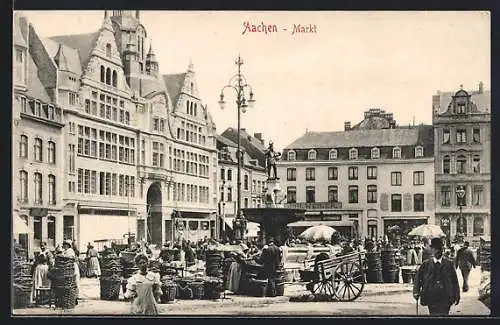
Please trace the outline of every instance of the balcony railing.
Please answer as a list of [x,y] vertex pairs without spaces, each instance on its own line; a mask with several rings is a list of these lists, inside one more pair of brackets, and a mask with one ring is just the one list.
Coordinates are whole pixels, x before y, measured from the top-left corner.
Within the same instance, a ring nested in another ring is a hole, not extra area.
[[288,208],[293,208],[311,210],[315,210],[334,209],[341,209],[342,207],[342,203],[340,202],[314,202],[310,203],[304,202],[298,202],[296,203],[285,203],[285,207]]

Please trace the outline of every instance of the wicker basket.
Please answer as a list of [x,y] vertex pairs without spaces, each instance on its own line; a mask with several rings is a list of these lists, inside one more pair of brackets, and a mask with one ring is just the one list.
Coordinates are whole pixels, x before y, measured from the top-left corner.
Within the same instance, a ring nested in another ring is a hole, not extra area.
[[72,286],[70,287],[60,288],[58,291],[59,295],[60,295],[57,299],[59,306],[57,306],[63,309],[72,309],[76,307],[77,291],[76,286]]
[[163,293],[161,297],[161,301],[162,303],[166,303],[173,302],[175,299],[177,295],[177,285],[172,282],[168,282],[170,283],[166,283],[162,284],[162,288],[161,288]]
[[26,308],[30,303],[30,301],[31,291],[23,290],[19,289],[21,288],[14,287],[13,294],[13,308],[16,309]]
[[196,299],[201,299],[203,298],[205,294],[204,289],[204,282],[200,281],[194,281],[190,283],[189,282],[189,287],[190,287],[193,293],[193,298]]
[[122,263],[128,265],[135,264],[135,258],[137,254],[138,253],[134,252],[122,251],[121,253],[120,260]]
[[119,280],[102,278],[100,281],[100,299],[102,300],[106,300],[115,301],[119,299],[119,296],[121,288],[121,281]]

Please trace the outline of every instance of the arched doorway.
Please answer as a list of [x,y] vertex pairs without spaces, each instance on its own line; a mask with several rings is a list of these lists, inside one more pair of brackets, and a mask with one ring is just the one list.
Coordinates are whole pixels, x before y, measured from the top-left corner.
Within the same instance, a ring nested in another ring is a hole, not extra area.
[[147,205],[148,209],[147,226],[147,240],[149,243],[156,244],[161,246],[162,242],[162,199],[161,184],[158,182],[154,182],[149,188],[147,194]]

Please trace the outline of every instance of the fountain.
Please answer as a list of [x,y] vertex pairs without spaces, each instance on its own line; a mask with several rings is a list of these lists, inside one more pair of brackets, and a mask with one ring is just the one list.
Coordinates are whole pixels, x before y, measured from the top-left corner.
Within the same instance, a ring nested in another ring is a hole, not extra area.
[[[297,221],[302,220],[306,210],[305,209],[285,208],[283,203],[286,199],[286,195],[282,193],[277,175],[275,161],[282,155],[279,153],[275,153],[273,149],[273,145],[270,141],[268,150],[266,152],[267,171],[268,175],[267,184],[262,200],[264,207],[260,208],[248,208],[242,209],[244,215],[247,220],[260,224],[260,241],[265,244],[270,237],[274,238],[277,243],[283,244],[288,239],[287,224]],[[271,177],[271,170],[274,171],[274,177]]]

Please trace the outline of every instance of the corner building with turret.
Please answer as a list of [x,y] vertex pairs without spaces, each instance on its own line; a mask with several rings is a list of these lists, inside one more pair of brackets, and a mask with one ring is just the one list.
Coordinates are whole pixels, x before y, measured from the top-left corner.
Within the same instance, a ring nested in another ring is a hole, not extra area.
[[[26,32],[21,33],[27,52],[34,62],[30,76],[35,76],[47,102],[63,112],[59,121],[51,126],[56,137],[56,164],[48,167],[57,169],[57,194],[49,213],[39,213],[47,208],[34,199],[39,193],[30,193],[34,188],[19,186],[14,191],[23,191],[23,199],[15,202],[14,213],[32,229],[27,240],[30,251],[36,251],[43,240],[54,245],[65,239],[74,239],[79,247],[85,247],[87,243],[103,240],[122,240],[131,235],[137,239],[160,245],[164,242],[183,238],[192,241],[216,235],[216,175],[217,169],[216,128],[211,116],[199,95],[193,65],[190,61],[185,73],[160,75],[159,64],[138,11],[113,10],[105,11],[102,26],[94,33],[43,38],[24,17],[14,19],[14,25],[24,23]],[[28,97],[21,92],[14,97],[14,111],[22,106]],[[19,155],[14,155],[14,183],[19,183]],[[29,134],[18,129],[14,134],[14,143],[27,140],[18,138]],[[55,222],[50,231],[46,230],[49,217]],[[34,140],[28,138],[28,149]]]

